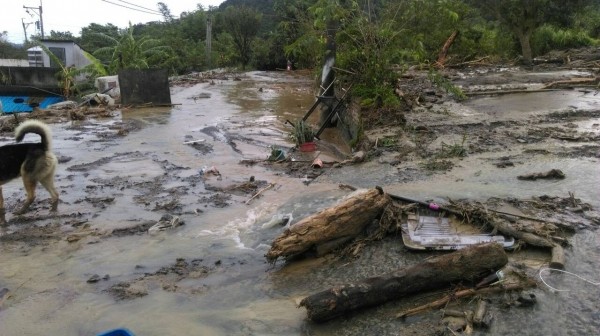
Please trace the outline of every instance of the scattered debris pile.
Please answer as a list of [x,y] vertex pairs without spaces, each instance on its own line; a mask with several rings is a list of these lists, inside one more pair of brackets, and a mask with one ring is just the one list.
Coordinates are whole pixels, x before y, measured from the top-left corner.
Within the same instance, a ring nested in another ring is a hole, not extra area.
[[172,86],[190,87],[195,85],[199,83],[208,83],[215,84],[215,81],[226,81],[231,79],[236,80],[240,80],[243,74],[233,72],[219,71],[210,71],[206,72],[194,72],[186,75],[171,77],[169,79],[169,85]]
[[549,65],[556,64],[578,68],[600,68],[600,47],[585,47],[583,48],[561,50],[555,50],[534,59],[534,64],[541,65]]
[[[454,331],[489,327],[492,319],[487,310],[486,296],[496,293],[517,292],[537,285],[530,268],[515,260],[511,251],[519,251],[528,246],[547,249],[549,256],[547,265],[552,269],[563,269],[565,264],[564,247],[569,246],[568,238],[578,229],[594,229],[600,226],[600,217],[591,207],[570,194],[568,199],[544,196],[525,201],[510,199],[490,199],[487,203],[450,200],[447,206],[413,200],[399,196],[386,194],[379,186],[373,189],[356,191],[338,204],[307,217],[288,227],[275,239],[265,257],[273,264],[279,257],[291,262],[300,258],[319,256],[334,252],[346,256],[358,256],[365,244],[406,228],[404,224],[414,212],[436,213],[439,218],[451,217],[482,232],[490,232],[514,239],[510,244],[502,244],[492,239],[482,243],[476,240],[471,244],[446,244],[447,249],[454,251],[384,275],[380,275],[355,283],[339,285],[305,297],[298,305],[307,309],[308,318],[315,322],[324,322],[357,310],[378,305],[419,293],[440,290],[448,291],[436,300],[396,314],[400,318],[443,307],[463,298],[476,296],[480,298],[473,309],[444,310],[445,323]],[[523,307],[535,304],[535,295],[520,293],[513,306]]]

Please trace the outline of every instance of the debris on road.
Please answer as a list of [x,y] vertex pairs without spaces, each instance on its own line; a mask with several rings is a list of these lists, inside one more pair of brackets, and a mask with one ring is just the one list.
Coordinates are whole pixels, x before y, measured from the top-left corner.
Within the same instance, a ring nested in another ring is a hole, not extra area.
[[177,216],[172,215],[168,214],[164,214],[161,218],[157,223],[148,229],[148,233],[152,234],[156,234],[161,231],[164,231],[168,229],[171,229],[184,224],[184,222],[180,220],[181,219]]
[[564,179],[566,176],[561,170],[557,169],[552,169],[546,172],[536,173],[534,173],[525,175],[521,175],[517,177],[518,179],[523,180],[527,180],[548,179]]

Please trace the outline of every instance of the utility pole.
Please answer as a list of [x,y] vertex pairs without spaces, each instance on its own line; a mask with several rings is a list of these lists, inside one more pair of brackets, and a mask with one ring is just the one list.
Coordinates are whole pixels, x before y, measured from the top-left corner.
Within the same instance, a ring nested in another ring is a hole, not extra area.
[[212,20],[210,14],[207,17],[206,38],[206,57],[207,65],[208,69],[211,69],[211,57],[212,51],[211,53],[212,45],[211,47],[212,27]]
[[24,22],[24,18],[22,18],[22,22],[23,30],[24,30],[25,42],[28,43],[27,29],[30,24],[32,24],[31,22],[27,23]]
[[39,16],[39,26],[41,34],[42,39],[45,37],[44,32],[43,17],[42,0],[40,0],[40,6],[38,7],[31,7],[23,6],[23,8],[25,8],[27,13],[31,15],[29,12],[30,9],[36,14]]

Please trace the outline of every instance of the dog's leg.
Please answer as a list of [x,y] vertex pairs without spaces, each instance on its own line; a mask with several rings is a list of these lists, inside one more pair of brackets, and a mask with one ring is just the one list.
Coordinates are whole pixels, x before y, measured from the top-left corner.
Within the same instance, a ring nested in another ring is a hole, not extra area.
[[35,198],[35,190],[37,182],[36,180],[30,178],[26,175],[24,174],[22,179],[27,193],[27,198],[24,204],[20,210],[15,213],[18,215],[20,215],[26,212],[31,204],[32,204]]
[[40,182],[45,189],[50,193],[52,201],[52,204],[51,211],[57,211],[57,207],[59,199],[58,193],[54,185],[54,177],[51,175],[46,178],[40,181]]
[[0,186],[0,224],[6,224],[5,214],[4,201],[2,191],[2,186]]

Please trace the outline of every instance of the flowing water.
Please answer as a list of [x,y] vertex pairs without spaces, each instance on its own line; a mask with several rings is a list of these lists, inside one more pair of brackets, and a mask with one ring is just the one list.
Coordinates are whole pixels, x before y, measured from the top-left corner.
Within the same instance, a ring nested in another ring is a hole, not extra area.
[[[493,196],[525,198],[540,195],[565,196],[570,191],[600,209],[598,159],[531,158],[527,163],[497,172],[482,165],[486,154],[466,157],[451,173],[405,182],[395,168],[373,162],[330,171],[311,184],[259,165],[239,164],[242,159],[265,159],[273,146],[291,148],[288,120],[298,120],[315,102],[310,78],[281,73],[251,73],[240,81],[220,81],[172,89],[174,107],[122,111],[111,120],[54,124],[54,150],[61,159],[56,182],[61,191],[60,213],[80,216],[100,235],[144,220],[157,221],[164,212],[156,211],[158,204],[178,196],[185,225],[153,235],[93,236],[71,243],[64,240],[26,244],[16,242],[0,244],[0,287],[11,289],[11,295],[0,307],[0,335],[91,335],[117,327],[127,327],[138,335],[403,335],[409,325],[432,316],[403,321],[392,318],[400,306],[388,305],[318,326],[307,321],[305,310],[297,308],[298,299],[331,286],[373,276],[418,262],[423,255],[405,252],[397,238],[388,239],[375,248],[367,248],[358,260],[339,262],[325,258],[272,267],[263,258],[273,238],[284,229],[275,223],[285,215],[293,221],[335,203],[348,194],[337,187],[340,182],[367,188],[382,184],[388,191],[416,199],[468,198],[482,201]],[[541,289],[534,290],[539,302],[533,309],[514,308],[498,311],[489,335],[596,335],[600,329],[598,305],[600,287],[568,277],[550,276],[549,282],[571,291],[554,293]],[[599,282],[600,234],[597,230],[578,233],[566,253],[567,270]],[[577,95],[526,106],[531,96],[518,98],[476,99],[465,108],[479,117],[488,111],[496,117],[504,110],[526,113],[583,104]],[[211,206],[199,200],[210,195],[209,187],[224,187],[251,178],[276,184],[248,205],[248,197],[232,197],[224,207]],[[578,178],[555,181],[542,181],[528,187],[513,177],[526,172],[544,170],[550,165]],[[174,264],[179,257],[200,266],[180,280],[158,275],[160,269]],[[128,282],[147,295],[118,301],[108,290],[118,282]],[[99,132],[111,132],[119,121],[141,126],[122,138],[95,136]],[[3,187],[9,205],[23,198],[21,185],[16,181]],[[322,140],[348,151],[334,131],[326,130]],[[88,198],[114,198],[106,207],[80,200]],[[185,141],[211,145],[212,151],[199,151]],[[203,168],[216,167],[221,177],[199,174]],[[57,219],[50,221],[69,234],[71,229]],[[599,109],[598,99],[589,98],[586,107]],[[162,185],[159,190],[143,187],[148,180]],[[102,279],[94,284],[86,281],[97,273]],[[138,201],[140,196],[150,197],[146,205]],[[142,282],[134,280],[154,274]],[[41,189],[38,198],[48,197]],[[593,127],[594,121],[580,127]]]

